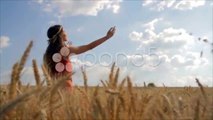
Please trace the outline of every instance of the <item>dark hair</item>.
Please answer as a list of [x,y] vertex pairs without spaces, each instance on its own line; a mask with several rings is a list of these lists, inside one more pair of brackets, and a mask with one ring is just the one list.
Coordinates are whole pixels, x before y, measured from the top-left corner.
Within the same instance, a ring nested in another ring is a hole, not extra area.
[[47,37],[49,38],[48,42],[48,46],[45,53],[43,58],[45,67],[47,68],[49,73],[51,76],[55,74],[56,70],[55,72],[55,64],[53,60],[52,59],[53,54],[59,52],[61,48],[62,46],[63,48],[63,42],[61,36],[60,38],[60,34],[63,30],[62,31],[62,26],[60,25],[53,25],[55,26],[51,26],[48,30],[47,33]]

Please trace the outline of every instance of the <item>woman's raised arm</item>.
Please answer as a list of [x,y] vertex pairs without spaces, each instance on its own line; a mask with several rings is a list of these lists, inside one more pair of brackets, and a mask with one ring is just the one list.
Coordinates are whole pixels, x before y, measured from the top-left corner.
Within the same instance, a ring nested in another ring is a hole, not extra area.
[[98,46],[110,38],[114,35],[116,29],[114,28],[116,27],[111,27],[107,33],[107,35],[101,38],[90,43],[86,45],[79,46],[75,47],[77,46],[71,46],[73,45],[69,46],[71,53],[78,54],[80,54],[92,49]]

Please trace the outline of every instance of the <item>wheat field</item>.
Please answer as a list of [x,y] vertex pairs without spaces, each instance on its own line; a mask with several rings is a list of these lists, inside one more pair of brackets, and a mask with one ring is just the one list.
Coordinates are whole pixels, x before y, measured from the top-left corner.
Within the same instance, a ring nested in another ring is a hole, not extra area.
[[36,86],[22,85],[21,80],[21,73],[24,67],[34,42],[31,41],[21,58],[18,62],[13,65],[10,83],[9,85],[1,85],[0,92],[0,119],[3,120],[53,120],[127,120],[213,120],[213,87],[205,87],[200,83],[199,79],[195,78],[195,82],[197,82],[198,87],[188,87],[176,88],[147,86],[145,83],[143,87],[134,87],[132,81],[128,76],[119,82],[119,69],[114,64],[112,65],[108,80],[101,80],[102,84],[95,87],[89,87],[87,84],[88,79],[85,71],[82,68],[82,76],[84,80],[84,86],[75,86],[72,92],[68,92],[61,87],[67,78],[67,75],[54,82],[48,74],[44,65],[42,68],[45,80],[41,79],[41,76],[38,71],[39,67],[34,59],[32,62],[33,69],[36,82]]

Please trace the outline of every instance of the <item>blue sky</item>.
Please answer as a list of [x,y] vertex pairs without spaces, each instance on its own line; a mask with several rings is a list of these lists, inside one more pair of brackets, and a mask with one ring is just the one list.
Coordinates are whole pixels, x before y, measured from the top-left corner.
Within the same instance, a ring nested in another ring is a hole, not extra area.
[[[33,79],[33,74],[31,64],[32,59],[36,59],[40,66],[42,63],[42,57],[47,46],[47,39],[46,32],[49,27],[54,24],[62,24],[65,30],[68,34],[69,39],[75,46],[86,44],[104,36],[110,27],[115,26],[117,30],[115,36],[100,46],[88,52],[78,56],[71,57],[76,73],[73,77],[76,84],[81,86],[82,78],[78,68],[81,66],[86,66],[90,85],[98,85],[100,79],[107,79],[110,67],[103,66],[102,64],[111,63],[105,54],[111,55],[114,62],[117,57],[117,63],[121,70],[121,74],[120,79],[128,75],[132,78],[135,84],[141,85],[145,82],[153,82],[160,86],[163,83],[169,86],[196,86],[195,77],[198,77],[204,85],[212,86],[212,55],[211,51],[212,35],[212,2],[203,0],[192,0],[188,1],[184,0],[157,1],[153,0],[137,1],[131,1],[119,0],[111,1],[107,0],[101,1],[89,1],[85,0],[79,1],[64,0],[62,1],[52,0],[42,1],[44,0],[24,1],[10,1],[2,0],[0,3],[0,34],[1,40],[0,57],[1,83],[8,83],[11,69],[13,64],[19,59],[30,40],[34,40],[34,45],[24,71],[22,80],[27,83],[34,83]],[[141,63],[142,58],[137,54],[143,54],[145,61],[143,66],[137,67],[133,64],[126,65],[125,62]],[[150,67],[150,65],[155,63],[160,60],[162,62],[156,67]],[[210,42],[206,43],[197,40],[198,36]],[[204,55],[200,58],[200,51],[204,50]],[[149,52],[150,48],[155,48],[151,55]],[[115,55],[120,53],[125,54],[125,57]],[[97,60],[102,56],[103,59]],[[94,55],[96,58],[94,61]]]

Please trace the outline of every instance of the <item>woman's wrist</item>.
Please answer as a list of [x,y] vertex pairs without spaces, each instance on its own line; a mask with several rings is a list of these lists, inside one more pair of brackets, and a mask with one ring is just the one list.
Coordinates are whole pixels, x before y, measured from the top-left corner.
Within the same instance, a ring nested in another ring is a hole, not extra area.
[[107,39],[111,38],[110,37],[106,35],[104,38]]

